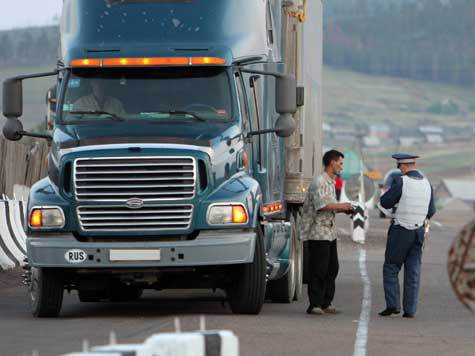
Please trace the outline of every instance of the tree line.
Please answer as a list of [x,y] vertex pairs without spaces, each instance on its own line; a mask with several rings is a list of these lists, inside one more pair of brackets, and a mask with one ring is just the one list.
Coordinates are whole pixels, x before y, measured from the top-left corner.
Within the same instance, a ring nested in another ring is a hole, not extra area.
[[23,29],[0,31],[0,67],[17,66],[37,66],[50,64],[55,65],[58,57],[59,37],[59,30],[58,26],[48,26],[46,27],[35,27]]
[[331,5],[326,8],[324,24],[324,62],[331,66],[353,70],[371,74],[393,76],[471,86],[475,84],[475,2],[471,0],[449,0],[389,1],[385,3],[374,0],[332,0]]
[[[385,75],[471,86],[475,84],[475,14],[475,2],[471,0],[331,0],[324,3],[324,63],[331,66],[378,75]],[[49,26],[5,31],[0,31],[0,67],[21,65],[25,66],[54,65],[58,57],[59,37],[59,26]]]

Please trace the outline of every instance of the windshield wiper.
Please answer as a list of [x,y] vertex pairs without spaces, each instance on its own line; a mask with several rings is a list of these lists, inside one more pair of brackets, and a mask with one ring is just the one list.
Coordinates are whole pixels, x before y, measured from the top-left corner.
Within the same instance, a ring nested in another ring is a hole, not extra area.
[[72,111],[68,112],[69,114],[76,115],[107,115],[112,119],[118,121],[124,121],[125,119],[116,115],[116,114],[105,111],[91,110],[93,111]]
[[194,112],[186,111],[171,110],[167,112],[172,115],[181,115],[190,116],[194,119],[204,122],[207,121],[207,120],[197,115]]

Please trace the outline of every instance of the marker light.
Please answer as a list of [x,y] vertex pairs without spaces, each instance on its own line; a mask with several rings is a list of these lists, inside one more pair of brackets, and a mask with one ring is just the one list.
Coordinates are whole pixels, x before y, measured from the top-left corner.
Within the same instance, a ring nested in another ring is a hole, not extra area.
[[125,66],[129,67],[156,66],[181,66],[204,65],[225,65],[225,59],[217,57],[140,57],[138,58],[112,58],[80,59],[75,59],[70,62],[70,67],[118,67]]
[[72,60],[70,64],[72,68],[73,67],[97,67],[101,66],[101,60],[99,59],[74,59],[76,60]]
[[207,216],[207,220],[208,224],[213,225],[239,224],[247,224],[248,220],[247,212],[243,205],[233,205],[217,205],[211,206],[208,210]]
[[247,223],[247,214],[243,206],[238,205],[232,207],[232,222],[235,223],[239,224],[243,224]]
[[33,209],[30,216],[30,226],[33,227],[41,227],[43,226],[42,221],[42,213],[41,209]]
[[211,57],[192,57],[191,61],[192,63],[192,65],[221,65],[225,64],[225,60],[223,58]]
[[59,208],[55,207],[44,207],[40,208],[33,208],[30,214],[29,224],[31,228],[60,228],[64,227],[65,223],[65,219],[63,211]]
[[186,57],[160,57],[158,58],[104,58],[102,61],[102,66],[108,67],[129,66],[156,66],[179,65],[189,65],[190,60]]
[[272,214],[278,212],[280,212],[283,208],[283,204],[278,202],[273,202],[271,203],[267,203],[263,205],[263,212],[266,214]]

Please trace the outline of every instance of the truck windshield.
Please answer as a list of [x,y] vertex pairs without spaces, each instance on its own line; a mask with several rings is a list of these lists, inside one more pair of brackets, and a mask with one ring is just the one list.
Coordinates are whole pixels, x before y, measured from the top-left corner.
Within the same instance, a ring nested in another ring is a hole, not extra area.
[[226,70],[222,68],[190,68],[120,69],[98,70],[73,70],[68,77],[62,103],[62,111],[60,120],[61,124],[79,124],[89,122],[93,120],[113,120],[117,121],[144,120],[158,121],[163,120],[230,121],[233,116],[230,81]]

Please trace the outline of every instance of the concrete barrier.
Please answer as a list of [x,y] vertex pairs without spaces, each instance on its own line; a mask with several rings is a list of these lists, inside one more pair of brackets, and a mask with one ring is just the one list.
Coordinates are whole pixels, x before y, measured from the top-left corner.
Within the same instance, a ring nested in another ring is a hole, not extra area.
[[0,268],[4,270],[11,269],[25,264],[24,260],[26,256],[26,236],[24,228],[25,224],[25,204],[23,201],[11,200],[0,200]]
[[230,331],[211,331],[179,333],[169,333],[157,334],[150,337],[142,344],[120,344],[94,347],[89,351],[70,353],[63,356],[145,356],[239,356],[239,347],[238,338]]

